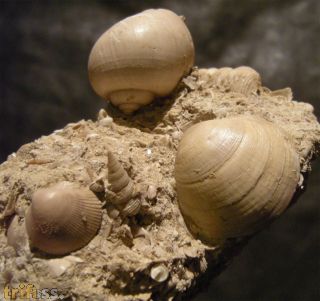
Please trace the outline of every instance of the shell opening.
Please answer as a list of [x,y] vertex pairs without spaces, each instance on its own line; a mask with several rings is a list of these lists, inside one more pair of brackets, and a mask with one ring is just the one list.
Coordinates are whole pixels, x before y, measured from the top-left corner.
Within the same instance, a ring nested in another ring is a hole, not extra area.
[[144,90],[143,90],[127,89],[129,90],[124,90],[116,91],[111,93],[108,98],[109,98],[113,105],[117,106],[123,113],[127,114],[131,114],[135,111],[139,109],[140,107],[148,104],[151,103],[155,96],[152,92]]

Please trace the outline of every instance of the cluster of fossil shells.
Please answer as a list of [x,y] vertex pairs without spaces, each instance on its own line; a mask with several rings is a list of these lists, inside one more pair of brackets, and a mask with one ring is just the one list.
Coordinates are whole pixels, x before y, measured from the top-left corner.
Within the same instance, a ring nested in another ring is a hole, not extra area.
[[127,18],[115,24],[98,39],[91,51],[88,64],[89,78],[94,91],[100,96],[108,100],[126,114],[130,114],[145,105],[153,101],[155,97],[162,97],[170,94],[184,75],[190,71],[194,61],[194,48],[191,35],[182,18],[169,10],[163,9],[150,9]]
[[225,239],[249,235],[259,230],[265,225],[280,214],[287,208],[299,182],[300,169],[299,158],[281,132],[276,126],[260,118],[241,116],[237,117],[205,121],[192,126],[184,133],[176,155],[175,172],[176,184],[179,204],[181,211],[190,230],[194,235],[210,243],[215,243]]
[[[179,207],[189,229],[192,234],[208,243],[215,243],[225,239],[249,235],[259,230],[287,208],[298,184],[300,172],[299,159],[281,130],[271,123],[259,118],[247,116],[204,121],[196,124],[184,133],[178,148],[174,170]],[[129,114],[149,103],[157,96],[166,96],[172,92],[181,78],[189,72],[194,63],[194,48],[191,36],[182,18],[170,11],[163,9],[145,11],[115,24],[98,39],[91,52],[88,65],[90,82],[98,95],[109,100],[123,112]],[[40,188],[33,195],[31,204],[25,216],[25,225],[31,245],[44,252],[59,255],[69,253],[83,247],[95,236],[101,225],[102,219],[102,205],[96,194],[103,193],[110,203],[121,212],[123,217],[137,214],[141,206],[141,201],[133,181],[114,154],[108,150],[107,174],[97,179],[88,187],[79,187],[75,183],[61,182],[46,188]],[[242,66],[238,68],[209,69],[210,82],[219,89],[241,93],[248,96],[256,93],[261,85],[260,75],[251,68]],[[151,269],[151,278],[159,282],[166,281],[169,271],[161,265]],[[15,244],[15,238],[9,230],[11,244]]]
[[[35,191],[32,197],[31,205],[28,210],[25,219],[26,228],[31,246],[50,254],[59,255],[66,254],[85,246],[96,234],[101,226],[102,218],[102,204],[94,192],[100,193],[104,190],[103,177],[96,180],[88,188],[80,187],[73,183],[63,181],[46,188],[41,188]],[[123,217],[136,215],[140,211],[141,201],[136,195],[134,183],[119,161],[111,151],[108,151],[107,174],[107,180],[108,184],[106,196],[107,201],[115,206],[119,211]]]

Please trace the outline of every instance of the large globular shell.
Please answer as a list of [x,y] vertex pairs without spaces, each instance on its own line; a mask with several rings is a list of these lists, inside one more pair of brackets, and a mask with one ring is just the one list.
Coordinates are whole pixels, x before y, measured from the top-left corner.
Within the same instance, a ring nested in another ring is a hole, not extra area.
[[178,149],[175,166],[175,174],[179,205],[187,225],[193,234],[207,242],[212,243],[230,238],[249,235],[259,230],[265,225],[284,211],[289,204],[298,184],[300,171],[299,158],[278,128],[271,123],[259,118],[247,117],[246,116],[201,122],[188,129],[183,136]]
[[65,254],[78,249],[86,245],[96,234],[100,227],[102,219],[102,215],[101,204],[99,200],[89,189],[78,187],[69,182],[61,182],[48,188],[43,188],[36,191],[33,195],[31,205],[27,212],[25,222],[28,235],[32,246],[50,254]]
[[126,171],[121,164],[113,154],[110,150],[108,153],[108,165],[107,163],[108,171],[108,185],[109,183],[108,192],[108,197],[111,202],[116,205],[123,205],[127,203],[132,197],[134,193],[134,184],[132,180]]
[[218,69],[214,69],[210,74],[210,81],[217,86],[218,89],[222,89],[224,91],[228,91],[237,92],[247,96],[254,94],[257,94],[258,89],[261,88],[261,78],[259,74],[253,69],[249,67],[245,66],[239,66],[241,67],[234,68],[226,67]]
[[181,78],[189,72],[193,65],[194,59],[194,48],[191,35],[182,18],[171,11],[166,9],[150,9],[127,18],[117,23],[105,32],[97,41],[91,51],[88,64],[89,80],[95,92],[103,98],[109,100],[123,112],[129,114],[153,101],[154,98],[168,95],[174,90]]

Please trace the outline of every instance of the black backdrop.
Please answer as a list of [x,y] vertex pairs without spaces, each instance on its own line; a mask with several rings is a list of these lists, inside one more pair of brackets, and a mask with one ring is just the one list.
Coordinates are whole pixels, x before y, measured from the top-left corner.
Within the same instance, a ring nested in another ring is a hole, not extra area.
[[[104,104],[93,93],[88,83],[86,69],[89,52],[96,38],[107,28],[118,20],[147,8],[165,7],[185,16],[196,46],[196,64],[201,67],[212,67],[249,65],[261,73],[264,85],[274,89],[288,86],[292,87],[295,99],[312,103],[319,117],[320,109],[320,0],[246,0],[152,1],[0,1],[0,75],[0,163],[21,145],[63,126],[67,123],[81,119],[94,118],[97,111]],[[320,266],[320,217],[319,193],[320,165],[317,161],[310,177],[308,190],[298,203],[279,220],[252,240],[242,253],[221,276],[212,281],[208,289],[196,297],[194,301],[215,300],[231,301],[272,300],[319,300]]]

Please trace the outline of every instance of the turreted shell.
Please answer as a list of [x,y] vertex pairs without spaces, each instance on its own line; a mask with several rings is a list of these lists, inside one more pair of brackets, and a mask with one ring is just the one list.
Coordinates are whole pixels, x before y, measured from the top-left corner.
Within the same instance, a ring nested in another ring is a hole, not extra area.
[[183,136],[178,149],[175,166],[175,174],[179,205],[187,225],[193,234],[207,242],[213,243],[230,238],[249,235],[259,230],[271,220],[278,216],[287,208],[299,182],[300,169],[298,156],[277,127],[262,119],[250,117],[235,117],[201,122],[188,129]]
[[61,182],[48,188],[43,188],[36,191],[33,195],[31,205],[27,212],[25,221],[27,231],[31,245],[47,253],[59,255],[69,253],[84,246],[95,236],[101,225],[102,215],[101,204],[99,200],[89,189],[78,187],[69,182]]
[[194,62],[194,48],[191,35],[182,18],[167,9],[150,9],[127,18],[117,23],[105,32],[97,41],[91,51],[88,64],[89,79],[94,90],[99,96],[110,101],[125,113],[129,114],[152,101],[155,97],[168,95],[174,90],[181,78],[189,72]]

